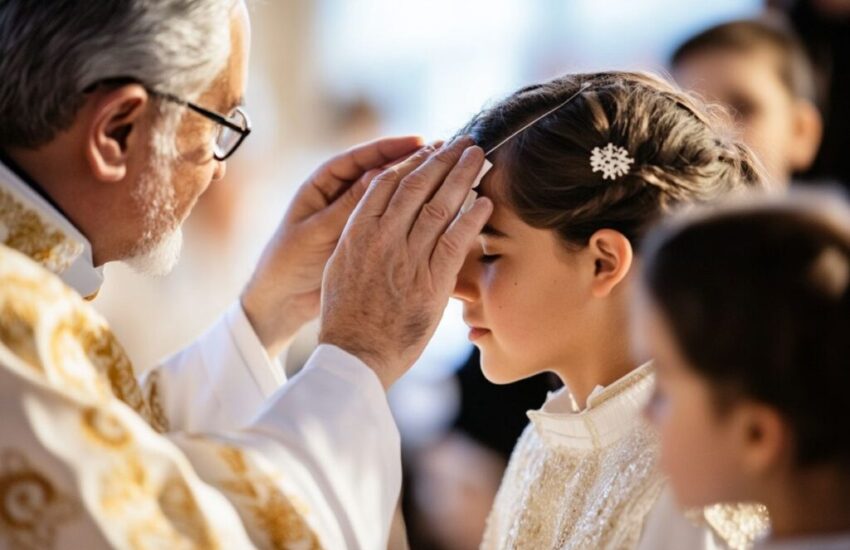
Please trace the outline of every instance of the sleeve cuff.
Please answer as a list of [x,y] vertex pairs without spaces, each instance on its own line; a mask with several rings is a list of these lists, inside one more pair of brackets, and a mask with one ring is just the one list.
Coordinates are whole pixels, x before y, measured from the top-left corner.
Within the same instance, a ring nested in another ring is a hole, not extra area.
[[395,426],[384,387],[376,373],[361,360],[355,356],[334,345],[328,344],[320,344],[314,351],[303,370],[312,369],[322,370],[347,381],[354,386],[359,394],[363,396],[363,401],[368,404],[376,418],[383,419],[390,419],[394,430]]
[[286,376],[280,358],[270,358],[242,308],[241,303],[237,299],[225,314],[225,323],[235,343],[237,350],[249,372],[265,398],[270,397],[282,385],[286,382]]

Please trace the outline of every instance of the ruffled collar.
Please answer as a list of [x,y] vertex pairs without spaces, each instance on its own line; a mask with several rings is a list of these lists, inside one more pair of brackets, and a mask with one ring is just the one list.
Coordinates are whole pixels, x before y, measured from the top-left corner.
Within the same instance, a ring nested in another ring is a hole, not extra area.
[[102,268],[94,267],[91,246],[87,238],[53,205],[40,194],[9,166],[0,161],[0,243],[24,254],[58,275],[70,286],[86,298],[97,294],[103,282]]
[[583,411],[574,412],[574,401],[566,387],[550,394],[542,408],[528,413],[529,418],[542,439],[548,444],[576,449],[594,449],[604,447],[613,443],[632,430],[641,421],[642,410],[650,398],[654,381],[654,373],[651,363],[647,363],[632,371],[607,387],[598,387],[592,392],[587,401],[587,406]]

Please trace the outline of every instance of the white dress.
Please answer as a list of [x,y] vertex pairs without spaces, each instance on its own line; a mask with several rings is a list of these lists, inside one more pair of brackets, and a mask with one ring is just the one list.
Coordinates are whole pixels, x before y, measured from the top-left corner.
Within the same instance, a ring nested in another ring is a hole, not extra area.
[[489,518],[482,545],[484,550],[507,549],[561,550],[610,549],[672,550],[728,547],[748,548],[764,527],[763,510],[749,507],[721,507],[692,521],[677,512],[658,467],[658,443],[654,432],[641,418],[642,410],[652,392],[653,376],[651,364],[636,369],[608,387],[596,389],[589,397],[585,411],[573,412],[573,399],[565,388],[550,395],[541,410],[529,412],[531,422],[517,443]]

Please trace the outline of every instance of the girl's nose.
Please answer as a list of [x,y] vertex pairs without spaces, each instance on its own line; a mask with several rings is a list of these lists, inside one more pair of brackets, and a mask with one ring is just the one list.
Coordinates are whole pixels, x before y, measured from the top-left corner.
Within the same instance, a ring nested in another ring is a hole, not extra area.
[[467,302],[471,302],[477,300],[479,296],[478,283],[478,274],[480,265],[479,258],[481,254],[480,246],[476,243],[470,250],[458,275],[455,287],[452,296],[457,299]]

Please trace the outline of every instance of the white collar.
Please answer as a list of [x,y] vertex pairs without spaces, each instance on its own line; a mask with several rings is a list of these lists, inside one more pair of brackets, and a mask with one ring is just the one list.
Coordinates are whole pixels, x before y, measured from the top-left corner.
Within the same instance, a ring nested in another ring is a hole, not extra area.
[[651,394],[654,382],[654,373],[651,362],[637,368],[605,388],[596,388],[588,399],[586,408],[579,412],[572,412],[572,397],[566,388],[550,394],[540,411],[529,411],[528,416],[542,438],[550,444],[578,449],[593,449],[609,445],[634,428],[642,420],[641,413]]
[[0,245],[6,245],[23,253],[61,277],[63,281],[85,298],[97,294],[103,282],[102,268],[93,266],[93,256],[90,242],[68,219],[19,177],[15,172],[0,162]]

